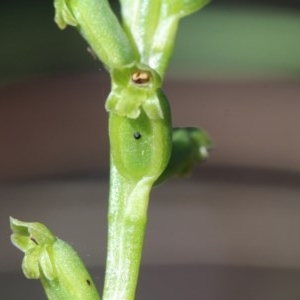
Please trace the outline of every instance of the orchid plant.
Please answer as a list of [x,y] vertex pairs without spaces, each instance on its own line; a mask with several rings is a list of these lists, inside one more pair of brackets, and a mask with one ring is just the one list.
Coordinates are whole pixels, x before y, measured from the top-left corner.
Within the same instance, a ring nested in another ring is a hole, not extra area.
[[[206,4],[208,0],[120,0],[121,12],[121,22],[115,15],[107,0],[55,0],[55,21],[62,30],[68,25],[74,26],[85,39],[95,54],[102,62],[111,76],[111,91],[107,98],[105,106],[109,114],[110,160],[110,187],[108,221],[108,246],[104,288],[102,300],[134,300],[138,276],[147,217],[147,210],[150,192],[153,186],[162,182],[171,177],[189,174],[195,163],[200,162],[207,158],[211,143],[207,134],[199,128],[172,128],[170,107],[167,98],[162,89],[162,85],[168,63],[172,52],[177,29],[180,19],[200,9]],[[22,266],[26,278],[40,279],[48,299],[77,299],[93,300],[101,299],[92,279],[81,260],[71,246],[58,238],[42,224],[35,222],[23,222],[11,217],[12,243],[25,253]]]

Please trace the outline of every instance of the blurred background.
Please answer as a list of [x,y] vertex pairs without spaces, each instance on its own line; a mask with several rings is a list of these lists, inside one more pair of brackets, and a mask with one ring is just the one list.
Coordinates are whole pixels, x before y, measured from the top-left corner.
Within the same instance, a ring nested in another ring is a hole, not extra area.
[[[199,126],[211,134],[214,146],[209,160],[196,168],[192,178],[171,181],[154,189],[149,208],[149,220],[137,299],[195,299],[218,300],[300,299],[300,135],[300,1],[245,1],[215,0],[199,12],[181,21],[177,40],[164,87],[172,106],[174,126]],[[21,272],[22,254],[10,244],[9,215],[27,221],[38,221],[46,224],[58,236],[74,245],[93,273],[97,284],[102,286],[106,249],[106,218],[108,191],[109,153],[107,130],[107,119],[104,103],[110,87],[109,77],[102,65],[88,53],[86,43],[72,27],[61,32],[53,21],[54,13],[52,1],[16,1],[0,2],[0,256],[0,299],[33,299],[45,299],[38,282],[25,280]],[[115,1],[112,5],[116,11],[119,4]]]

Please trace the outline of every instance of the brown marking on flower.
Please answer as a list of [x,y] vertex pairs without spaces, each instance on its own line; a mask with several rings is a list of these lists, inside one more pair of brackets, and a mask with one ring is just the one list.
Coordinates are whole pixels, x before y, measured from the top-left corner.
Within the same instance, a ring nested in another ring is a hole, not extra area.
[[150,72],[146,71],[142,71],[140,70],[133,73],[131,78],[133,83],[137,84],[138,85],[143,85],[149,83],[151,75]]
[[38,243],[34,237],[32,236],[30,236],[30,240],[33,241],[37,246],[38,244]]

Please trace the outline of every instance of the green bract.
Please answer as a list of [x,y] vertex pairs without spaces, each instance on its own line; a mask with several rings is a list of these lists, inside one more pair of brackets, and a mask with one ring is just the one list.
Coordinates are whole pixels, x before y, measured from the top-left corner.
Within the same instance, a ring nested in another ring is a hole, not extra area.
[[43,224],[35,222],[23,222],[10,217],[11,228],[13,233],[11,239],[13,244],[25,253],[22,265],[23,271],[25,276],[30,279],[40,279],[47,295],[48,299],[55,300],[96,300],[100,298],[93,282],[84,265],[78,255],[70,245],[54,236]]

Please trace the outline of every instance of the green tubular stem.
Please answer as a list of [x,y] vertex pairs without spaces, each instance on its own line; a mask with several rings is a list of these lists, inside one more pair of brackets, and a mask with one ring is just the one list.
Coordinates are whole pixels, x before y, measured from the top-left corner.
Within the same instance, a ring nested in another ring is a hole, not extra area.
[[147,209],[150,190],[153,182],[147,182],[147,179],[141,181],[136,184],[130,184],[120,175],[112,160],[108,221],[109,230],[108,231],[108,250],[103,297],[104,300],[114,300],[118,299],[127,300],[134,300],[135,293],[138,277],[147,216]]

